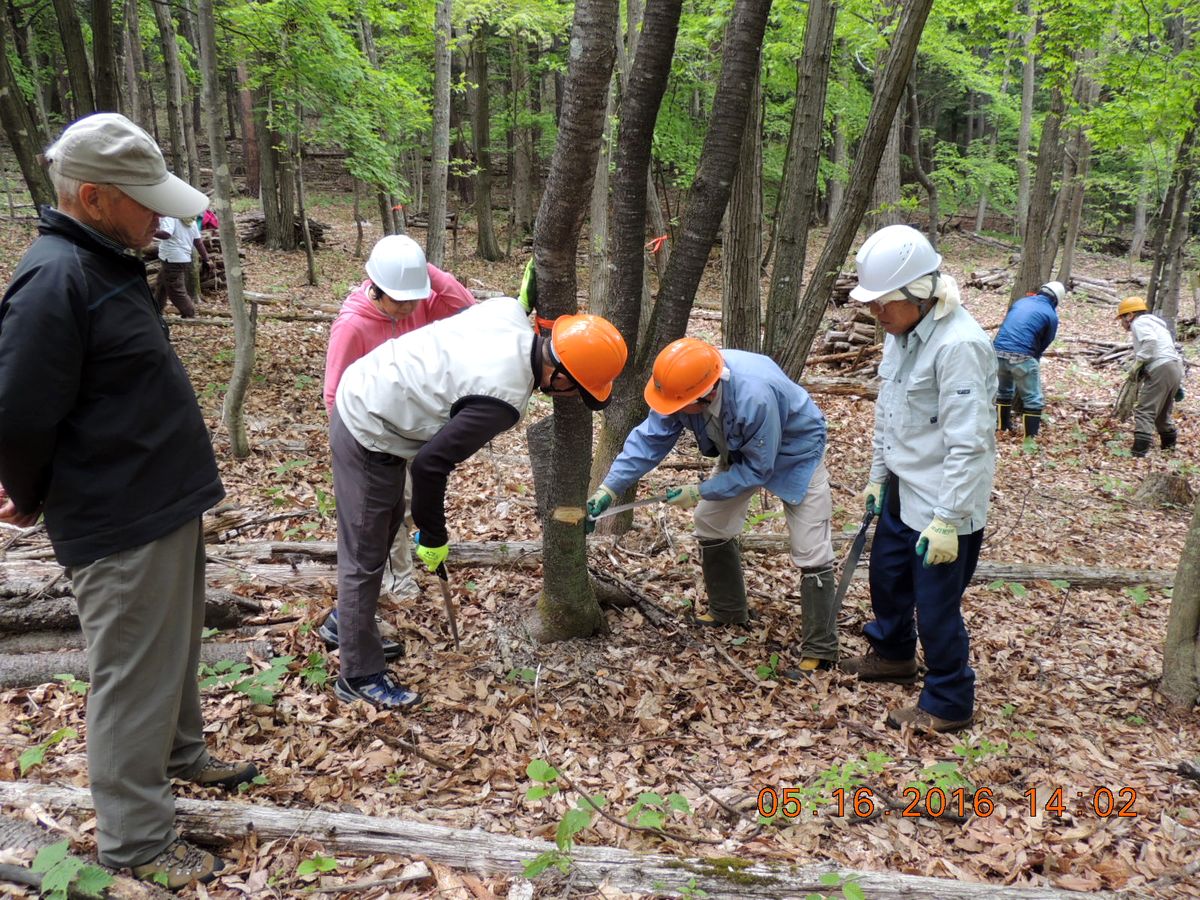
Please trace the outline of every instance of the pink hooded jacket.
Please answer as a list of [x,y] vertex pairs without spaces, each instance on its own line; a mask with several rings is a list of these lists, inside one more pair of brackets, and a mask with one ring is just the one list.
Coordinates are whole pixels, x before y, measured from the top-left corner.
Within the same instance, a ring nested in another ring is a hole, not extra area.
[[328,414],[332,410],[337,388],[343,373],[350,364],[388,340],[414,330],[434,321],[449,317],[476,303],[473,295],[451,275],[430,264],[428,268],[431,290],[430,297],[418,304],[408,317],[397,321],[383,314],[372,303],[366,294],[372,281],[366,280],[348,295],[331,326],[326,359],[323,398]]

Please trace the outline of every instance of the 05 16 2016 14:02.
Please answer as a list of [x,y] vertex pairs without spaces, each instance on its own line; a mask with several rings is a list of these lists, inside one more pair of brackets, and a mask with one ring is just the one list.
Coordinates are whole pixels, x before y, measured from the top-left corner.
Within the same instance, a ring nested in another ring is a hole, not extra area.
[[[859,786],[850,790],[839,788],[831,792],[828,811],[839,817],[871,818],[877,815],[905,817],[938,817],[945,815],[960,818],[973,814],[982,818],[989,817],[996,810],[992,788],[980,787],[972,791],[959,787],[947,791],[937,787],[908,787],[903,790],[904,804],[898,804],[877,799],[872,788]],[[1027,802],[1024,808],[1030,817],[1037,817],[1039,812],[1060,817],[1066,812],[1091,813],[1100,817],[1136,817],[1137,789],[1130,787],[1111,788],[1103,787],[1075,792],[1075,808],[1071,810],[1068,800],[1070,794],[1061,787],[1041,789],[1034,787],[1023,792]],[[766,819],[780,814],[787,818],[797,818],[804,809],[803,797],[807,792],[799,788],[764,787],[758,794],[758,813]],[[821,810],[813,805],[810,813],[816,817]]]

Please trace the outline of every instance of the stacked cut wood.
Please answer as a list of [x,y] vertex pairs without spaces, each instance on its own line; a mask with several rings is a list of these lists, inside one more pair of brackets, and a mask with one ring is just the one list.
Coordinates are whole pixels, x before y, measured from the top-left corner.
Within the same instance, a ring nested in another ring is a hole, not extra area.
[[839,308],[843,306],[848,302],[850,292],[858,283],[856,274],[849,274],[842,272],[838,276],[833,287],[830,299],[834,306]]
[[880,346],[876,341],[876,322],[865,308],[855,305],[849,308],[849,316],[834,323],[825,336],[825,343],[817,355],[809,357],[808,362],[829,364],[852,371],[875,366],[875,357]]
[[[238,216],[238,232],[241,242],[264,244],[266,239],[265,216],[260,212],[252,212]],[[309,218],[308,223],[314,249],[318,249],[325,239],[325,234],[329,226],[317,220]],[[294,224],[297,247],[302,247],[304,242],[303,225],[298,219]]]
[[1010,284],[1013,276],[1010,268],[1003,267],[973,271],[968,274],[966,286],[987,290],[1000,290]]
[[1080,275],[1072,275],[1070,289],[1072,299],[1079,299],[1094,302],[1117,304],[1129,291],[1122,292],[1113,281]]

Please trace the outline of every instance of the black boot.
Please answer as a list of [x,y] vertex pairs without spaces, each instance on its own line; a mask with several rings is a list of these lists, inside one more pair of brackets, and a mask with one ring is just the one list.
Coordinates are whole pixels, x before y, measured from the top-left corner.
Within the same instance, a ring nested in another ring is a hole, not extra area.
[[1008,432],[1012,430],[1012,407],[1010,403],[997,402],[998,418],[998,430],[1002,432]]
[[724,540],[714,539],[700,539],[702,570],[708,598],[708,614],[696,615],[696,620],[704,624],[745,624],[749,619],[739,544],[736,537]]
[[1172,430],[1159,432],[1161,447],[1164,450],[1171,450],[1175,448],[1177,441],[1177,431],[1173,429]]
[[1025,437],[1030,438],[1036,438],[1040,432],[1041,420],[1041,410],[1027,410],[1023,415],[1023,420]]
[[1152,438],[1149,434],[1139,432],[1135,432],[1131,453],[1134,458],[1141,458],[1146,456],[1151,446]]
[[802,633],[801,660],[800,669],[810,671],[822,667],[821,663],[833,664],[838,658],[837,610],[835,606],[836,585],[832,566],[802,569],[801,586]]

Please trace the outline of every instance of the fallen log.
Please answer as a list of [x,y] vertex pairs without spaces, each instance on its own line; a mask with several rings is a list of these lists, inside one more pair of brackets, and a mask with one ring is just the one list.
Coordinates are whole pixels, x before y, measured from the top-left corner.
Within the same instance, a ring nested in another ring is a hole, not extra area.
[[[15,654],[7,653],[0,654],[0,690],[9,690],[28,687],[55,681],[55,676],[62,674],[71,675],[80,680],[88,680],[88,672],[86,652],[80,649],[63,652],[28,653]],[[270,643],[265,641],[224,643],[208,642],[201,645],[201,661],[208,666],[223,661],[244,661],[250,657],[269,658],[273,653]]]
[[[634,852],[603,846],[575,846],[570,854],[573,871],[586,883],[608,883],[624,891],[658,895],[666,889],[673,893],[690,883],[715,900],[764,900],[830,890],[820,877],[833,873],[843,880],[852,878],[871,900],[982,900],[995,897],[1016,900],[1066,900],[1077,895],[1047,887],[1007,887],[1001,884],[965,882],[887,872],[854,871],[829,864],[777,864],[744,860],[689,858]],[[402,820],[312,809],[289,809],[261,804],[176,799],[176,823],[184,835],[201,843],[232,840],[253,831],[261,841],[294,839],[298,834],[322,843],[326,851],[338,854],[386,855],[425,858],[447,866],[489,875],[499,872],[520,874],[525,864],[556,847],[550,842]],[[4,782],[0,784],[0,803],[21,809],[36,805],[88,817],[94,809],[88,790],[31,783]]]
[[[22,632],[63,630],[78,631],[79,623],[74,598],[70,593],[70,583],[64,577],[45,594],[41,594],[43,587],[62,571],[57,564],[33,560],[9,560],[0,563],[4,591],[0,595],[0,632]],[[206,622],[209,627],[228,628],[240,624],[248,613],[258,614],[262,612],[261,604],[222,589],[209,588],[206,597]]]

